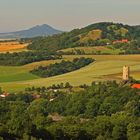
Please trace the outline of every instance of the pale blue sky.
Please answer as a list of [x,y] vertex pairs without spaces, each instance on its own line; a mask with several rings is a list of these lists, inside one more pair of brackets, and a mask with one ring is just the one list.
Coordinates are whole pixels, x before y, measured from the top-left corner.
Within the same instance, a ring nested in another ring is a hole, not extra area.
[[0,32],[14,31],[16,30],[25,29],[33,26],[39,24],[48,24],[62,30],[70,30],[74,28],[81,27],[83,27],[89,24],[102,21],[107,21],[120,22],[128,24],[140,24],[140,15],[139,17],[140,10],[140,0],[0,0]]

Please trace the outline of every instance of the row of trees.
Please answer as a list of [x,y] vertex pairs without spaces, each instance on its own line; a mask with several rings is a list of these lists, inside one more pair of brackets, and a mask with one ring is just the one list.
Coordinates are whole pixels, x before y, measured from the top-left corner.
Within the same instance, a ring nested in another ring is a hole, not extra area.
[[46,51],[29,51],[27,52],[11,53],[0,54],[0,65],[8,65],[12,66],[23,65],[34,62],[45,60],[51,60],[60,59],[61,57],[61,55],[54,52],[55,53],[51,53]]
[[41,66],[36,69],[32,70],[31,73],[37,75],[41,77],[49,77],[62,74],[70,72],[81,68],[93,62],[94,60],[91,58],[86,58],[82,57],[80,58],[76,58],[71,62],[72,61],[68,61],[62,60],[62,62],[53,64],[50,65],[45,67]]
[[[132,41],[128,43],[116,43],[111,46],[112,50],[113,48],[115,52],[115,49],[120,49],[121,51],[117,54],[139,54],[140,52],[140,42],[139,40],[135,40],[133,41]],[[88,53],[83,50],[77,49],[73,49],[72,51],[68,51],[66,52],[60,51],[59,53],[62,55],[83,55],[87,54],[92,55],[90,54],[95,55],[110,55],[111,53],[112,52],[108,53],[105,53],[101,51],[92,51],[89,53]]]
[[108,39],[102,39],[94,40],[90,39],[84,42],[79,42],[79,45],[77,46],[108,46],[106,45],[113,43]]
[[[20,139],[29,140],[51,140],[91,140],[95,139],[99,140],[103,139],[120,140],[140,140],[140,119],[139,121],[140,113],[140,96],[138,95],[138,91],[129,87],[123,87],[115,82],[106,82],[104,83],[99,83],[98,85],[94,83],[83,91],[73,94],[59,93],[53,101],[49,101],[48,96],[43,96],[39,99],[32,98],[30,94],[25,93],[12,95],[5,98],[4,99],[0,98],[0,140],[16,140]],[[58,112],[61,116],[52,114]]]
[[[69,89],[73,87],[69,82],[65,82],[67,83],[54,84],[48,87],[43,87],[45,86],[41,87],[36,87],[32,86],[34,87],[29,87],[25,89],[25,91],[29,92],[33,92],[36,93],[34,92],[41,93],[46,93],[50,90],[61,89],[67,89],[68,88]],[[80,86],[84,87],[84,85],[82,85]],[[0,92],[1,94],[1,89]]]
[[121,54],[140,54],[140,40],[133,40],[135,41],[131,41],[130,43],[118,43],[114,44],[113,48],[114,46],[114,48],[123,50],[123,53]]
[[[110,52],[102,52],[101,50],[95,51],[97,50],[93,51],[87,52],[83,50],[79,49],[75,49],[71,51],[65,51],[67,52],[60,51],[59,53],[62,55],[112,55],[112,53]],[[100,47],[100,46],[99,45],[99,47]]]

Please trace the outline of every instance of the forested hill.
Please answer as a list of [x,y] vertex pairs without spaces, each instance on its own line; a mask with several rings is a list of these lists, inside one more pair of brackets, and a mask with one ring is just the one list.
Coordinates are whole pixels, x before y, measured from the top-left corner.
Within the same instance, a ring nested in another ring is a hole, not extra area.
[[81,29],[75,29],[69,32],[60,34],[61,35],[56,35],[49,37],[45,37],[37,38],[33,39],[33,43],[28,47],[29,49],[38,50],[51,50],[53,51],[62,49],[67,48],[75,47],[80,46],[88,46],[93,45],[91,46],[97,45],[95,46],[104,45],[114,42],[113,41],[125,39],[130,40],[128,41],[135,40],[140,40],[140,26],[132,26],[115,23],[107,22],[101,22],[103,23],[99,23],[93,24]]

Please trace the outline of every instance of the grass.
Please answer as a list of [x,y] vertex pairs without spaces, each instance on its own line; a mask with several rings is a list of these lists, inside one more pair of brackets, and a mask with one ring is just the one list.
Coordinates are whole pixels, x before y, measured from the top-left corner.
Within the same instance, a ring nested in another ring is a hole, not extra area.
[[42,66],[46,66],[53,63],[61,61],[62,60],[51,60],[49,61],[45,61],[32,63],[27,65],[21,66],[16,66],[18,67],[12,66],[0,66],[0,74],[1,72],[0,78],[0,82],[12,82],[19,81],[23,81],[35,79],[41,78],[30,73],[28,72],[31,70],[38,67],[39,66],[44,65]]
[[[9,91],[18,91],[22,90],[27,87],[32,86],[37,86],[35,87],[42,86],[49,86],[53,84],[58,84],[62,82],[64,83],[69,82],[73,85],[76,86],[83,84],[89,84],[93,81],[106,80],[121,80],[122,72],[122,67],[125,65],[129,65],[131,69],[131,75],[136,79],[140,79],[140,55],[83,55],[83,57],[90,57],[96,59],[96,62],[93,63],[85,67],[75,71],[65,74],[48,78],[40,78],[33,75],[29,74],[29,70],[30,70],[40,65],[48,65],[51,63],[53,63],[61,61],[61,60],[50,61],[46,61],[38,62],[30,64],[20,67],[0,67],[0,74],[1,72],[0,81],[0,85],[4,90]],[[70,60],[71,60],[77,57],[81,57],[81,55],[67,55],[63,56],[63,59]]]
[[89,30],[88,34],[84,35],[81,36],[80,41],[80,42],[84,42],[90,40],[95,40],[100,39],[102,34],[102,30],[98,29],[90,31]]
[[72,52],[76,53],[76,50],[84,51],[86,53],[84,54],[98,53],[100,51],[101,54],[118,54],[123,51],[119,49],[112,49],[111,47],[103,46],[99,46],[95,47],[94,45],[93,47],[89,46],[91,47],[87,46],[85,47],[81,47],[69,48],[61,50],[63,52]]
[[29,80],[38,78],[37,76],[33,75],[28,72],[28,69],[21,67],[12,67],[4,66],[0,66],[0,74],[1,72],[0,78],[0,82],[12,82],[16,81]]

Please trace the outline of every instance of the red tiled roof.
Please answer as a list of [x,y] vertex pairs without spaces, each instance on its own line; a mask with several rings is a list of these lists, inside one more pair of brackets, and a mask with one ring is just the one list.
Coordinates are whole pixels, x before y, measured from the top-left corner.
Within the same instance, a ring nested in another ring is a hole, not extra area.
[[140,89],[140,84],[134,84],[133,83],[132,88],[135,88]]
[[123,39],[121,40],[117,40],[112,43],[127,43],[128,41],[128,39]]

